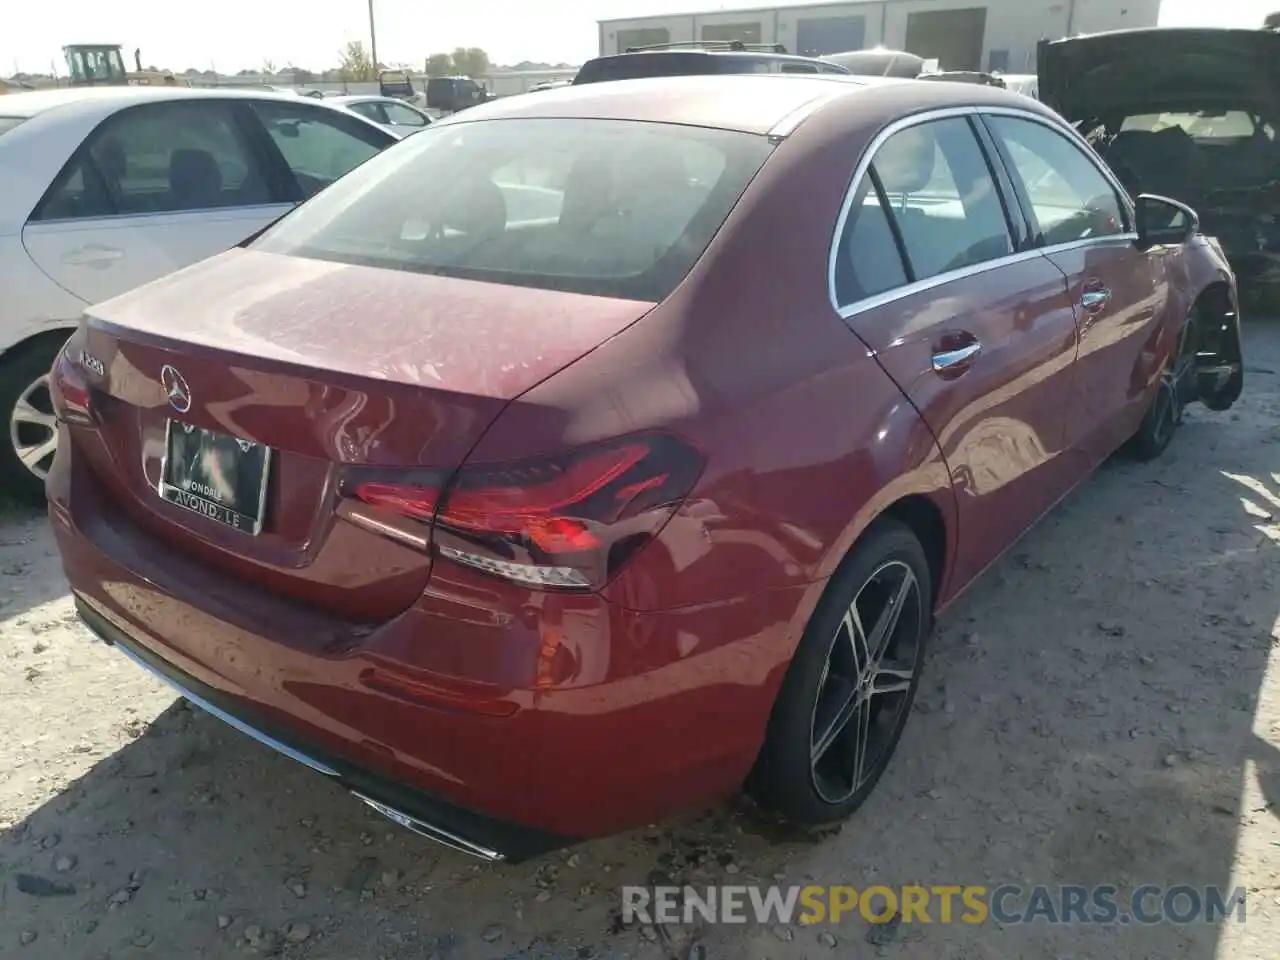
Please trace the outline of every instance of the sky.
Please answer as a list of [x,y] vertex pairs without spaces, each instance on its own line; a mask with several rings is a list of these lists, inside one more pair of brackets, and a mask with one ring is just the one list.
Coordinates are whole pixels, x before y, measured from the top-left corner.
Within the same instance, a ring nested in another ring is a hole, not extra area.
[[[290,63],[316,71],[337,65],[339,49],[351,40],[369,40],[368,0],[216,0],[207,4],[170,0],[7,0],[8,11],[0,16],[0,75],[19,71],[47,72],[55,60],[63,74],[61,47],[68,43],[120,43],[130,63],[133,49],[140,46],[144,63],[176,70],[214,68],[223,73],[260,68],[269,60],[277,69]],[[467,45],[486,48],[493,62],[511,64],[522,60],[579,63],[598,52],[597,19],[767,5],[767,0],[554,0],[546,3],[506,0],[374,0],[379,61],[420,64],[428,54]],[[1161,25],[1260,26],[1264,15],[1280,8],[1280,0],[1162,0]]]

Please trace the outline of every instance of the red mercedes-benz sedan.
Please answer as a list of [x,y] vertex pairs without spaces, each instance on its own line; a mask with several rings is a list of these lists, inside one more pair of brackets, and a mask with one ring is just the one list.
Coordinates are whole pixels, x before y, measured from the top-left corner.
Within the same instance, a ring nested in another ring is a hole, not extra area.
[[805,825],[839,820],[863,802],[888,763],[909,714],[933,617],[1042,515],[1123,443],[1150,457],[1167,445],[1188,401],[1223,410],[1241,393],[1242,365],[1234,276],[1190,209],[1159,197],[1130,198],[1082,139],[1055,114],[1026,97],[978,85],[782,76],[718,76],[605,83],[494,102],[437,124],[370,161],[241,247],[90,310],[52,371],[61,442],[48,484],[51,515],[79,612],[94,632],[208,710],[334,780],[403,825],[483,858],[516,858],[635,825],[746,787],[765,807]]

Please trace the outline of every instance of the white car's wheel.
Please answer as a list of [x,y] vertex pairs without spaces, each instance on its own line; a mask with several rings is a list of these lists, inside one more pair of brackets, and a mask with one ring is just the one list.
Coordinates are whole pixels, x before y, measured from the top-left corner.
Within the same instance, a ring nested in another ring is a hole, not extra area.
[[44,483],[56,451],[57,433],[49,392],[49,371],[64,340],[60,338],[44,337],[18,348],[0,362],[0,415],[7,428],[3,436],[5,441],[0,447],[0,491],[20,501],[38,506],[44,502]]

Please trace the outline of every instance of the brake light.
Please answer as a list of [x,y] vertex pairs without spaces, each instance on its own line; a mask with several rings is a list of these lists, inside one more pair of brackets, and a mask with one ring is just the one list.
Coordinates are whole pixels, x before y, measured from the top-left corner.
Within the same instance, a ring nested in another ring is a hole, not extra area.
[[91,394],[89,385],[77,366],[64,349],[58,353],[49,376],[49,390],[52,407],[57,418],[63,422],[87,424],[91,422]]
[[536,586],[587,589],[601,586],[659,532],[692,488],[704,465],[701,454],[682,440],[666,433],[645,433],[549,457],[491,464],[465,464],[447,485],[432,477],[357,479],[347,489],[359,501],[433,526],[431,540],[440,556],[507,579]]

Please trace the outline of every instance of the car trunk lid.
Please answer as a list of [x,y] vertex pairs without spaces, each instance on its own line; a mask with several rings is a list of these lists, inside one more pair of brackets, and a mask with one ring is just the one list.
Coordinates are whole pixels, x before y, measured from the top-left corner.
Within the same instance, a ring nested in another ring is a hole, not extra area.
[[[345,475],[363,468],[452,473],[509,401],[622,329],[651,308],[648,304],[236,250],[91,309],[77,340],[91,367],[103,370],[94,386],[97,443],[84,446],[106,493],[151,535],[224,573],[352,617],[375,619],[393,616],[414,601],[429,576],[429,556],[351,521],[351,504],[338,495]],[[206,512],[176,489],[194,481],[196,498],[234,505],[241,516],[254,514],[258,463],[249,449],[270,451],[262,497],[261,530]]]

